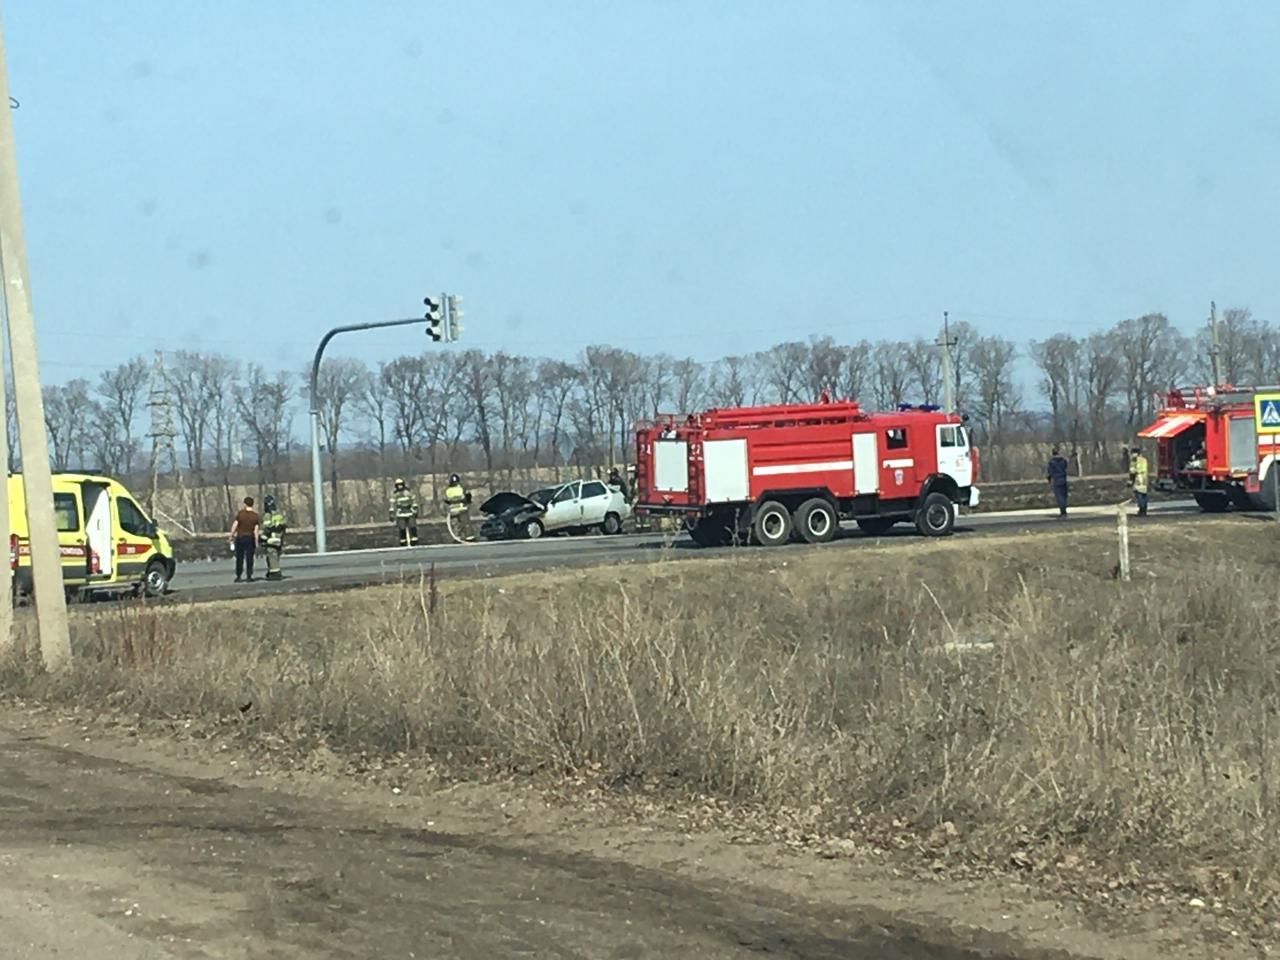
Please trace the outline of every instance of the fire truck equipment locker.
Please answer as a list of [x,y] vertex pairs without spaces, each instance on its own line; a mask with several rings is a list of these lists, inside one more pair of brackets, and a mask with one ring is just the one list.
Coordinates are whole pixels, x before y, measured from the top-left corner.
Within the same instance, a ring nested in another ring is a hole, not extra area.
[[871,431],[853,435],[852,446],[854,481],[854,494],[859,495],[874,495],[880,492],[880,466],[877,433]]
[[707,440],[703,447],[703,459],[706,482],[705,498],[708,503],[726,503],[743,501],[749,498],[749,486],[747,452],[747,441],[743,439]]

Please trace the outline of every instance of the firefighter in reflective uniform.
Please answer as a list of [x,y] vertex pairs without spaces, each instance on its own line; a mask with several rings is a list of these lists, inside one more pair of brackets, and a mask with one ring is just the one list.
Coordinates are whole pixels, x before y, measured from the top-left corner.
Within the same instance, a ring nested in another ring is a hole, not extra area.
[[283,512],[279,510],[274,495],[267,494],[263,501],[263,512],[260,523],[261,539],[264,549],[267,567],[266,580],[282,580],[281,559],[283,547],[283,539],[287,525],[286,518]]
[[1139,448],[1135,446],[1130,450],[1130,468],[1129,475],[1132,488],[1138,508],[1138,516],[1143,517],[1147,516],[1148,506],[1149,476],[1149,467],[1147,459]]
[[419,510],[415,496],[408,488],[404,479],[396,478],[389,508],[389,518],[397,525],[399,546],[410,546],[418,544],[417,522]]
[[464,487],[458,474],[452,474],[449,479],[449,483],[444,492],[444,498],[448,513],[449,525],[452,533],[458,538],[468,542],[476,540],[471,528],[469,509],[471,495]]

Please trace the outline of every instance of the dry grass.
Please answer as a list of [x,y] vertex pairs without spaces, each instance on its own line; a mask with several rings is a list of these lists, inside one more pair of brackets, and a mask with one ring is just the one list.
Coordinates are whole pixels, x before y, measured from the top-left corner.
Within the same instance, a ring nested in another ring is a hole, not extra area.
[[[123,608],[78,621],[78,665],[64,677],[43,678],[22,651],[3,667],[4,689],[53,701],[101,704],[153,716],[235,717],[248,701],[255,729],[343,752],[424,752],[458,772],[482,767],[556,774],[597,769],[619,784],[712,795],[829,831],[861,831],[892,817],[925,835],[942,824],[955,849],[1004,862],[1070,864],[1136,881],[1153,867],[1192,886],[1260,903],[1277,889],[1280,704],[1280,597],[1272,586],[1280,539],[1270,525],[1235,519],[1135,528],[1135,581],[1113,581],[1110,535],[1101,531],[750,554],[742,559],[441,585],[417,584],[325,599],[262,600],[243,605],[172,610]],[[946,644],[977,638],[994,643],[988,652],[950,652]]]

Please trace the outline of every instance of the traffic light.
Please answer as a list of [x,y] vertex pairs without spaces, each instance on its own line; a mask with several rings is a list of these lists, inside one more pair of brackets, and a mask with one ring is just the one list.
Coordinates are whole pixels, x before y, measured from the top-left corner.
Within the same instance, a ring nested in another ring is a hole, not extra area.
[[423,301],[427,308],[425,315],[427,322],[427,334],[433,341],[440,342],[444,337],[445,333],[443,329],[444,323],[444,298],[442,295],[438,300],[431,297],[425,297]]
[[463,328],[461,320],[463,314],[456,304],[463,298],[451,294],[446,297],[447,306],[445,328],[445,342],[456,342],[460,337]]

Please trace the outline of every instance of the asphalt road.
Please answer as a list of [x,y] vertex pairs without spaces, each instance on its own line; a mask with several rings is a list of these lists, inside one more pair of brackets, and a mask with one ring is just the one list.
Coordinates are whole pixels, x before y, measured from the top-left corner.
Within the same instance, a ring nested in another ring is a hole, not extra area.
[[[260,558],[255,583],[235,584],[233,559],[179,563],[170,597],[176,601],[201,601],[272,592],[292,592],[357,586],[419,578],[434,565],[438,574],[480,576],[576,567],[725,555],[735,548],[709,549],[696,547],[686,536],[649,535],[549,537],[535,541],[438,545],[285,556],[283,567],[286,579],[274,583],[260,580],[266,569]],[[1038,529],[1113,522],[1115,507],[1080,507],[1064,522],[1051,511],[1020,511],[962,517],[955,536]],[[1152,503],[1150,521],[1199,513],[1194,503],[1174,502]],[[869,538],[852,527],[835,542],[818,549],[848,549]],[[881,539],[918,540],[916,532],[905,524]],[[780,550],[805,549],[794,545]]]

